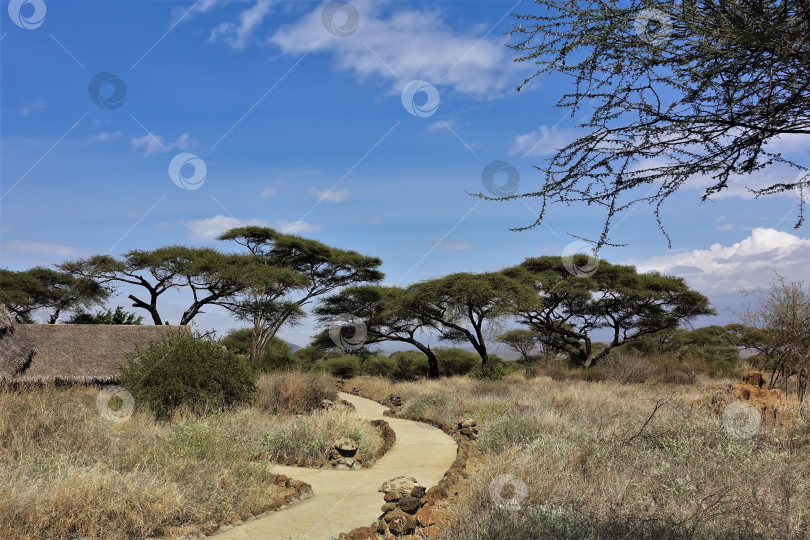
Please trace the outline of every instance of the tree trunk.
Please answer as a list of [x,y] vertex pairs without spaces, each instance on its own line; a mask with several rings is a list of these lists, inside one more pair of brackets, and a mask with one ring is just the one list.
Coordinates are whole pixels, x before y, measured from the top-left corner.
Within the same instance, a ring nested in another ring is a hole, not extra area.
[[56,323],[61,311],[60,309],[56,309],[53,313],[50,314],[48,324],[56,324]]

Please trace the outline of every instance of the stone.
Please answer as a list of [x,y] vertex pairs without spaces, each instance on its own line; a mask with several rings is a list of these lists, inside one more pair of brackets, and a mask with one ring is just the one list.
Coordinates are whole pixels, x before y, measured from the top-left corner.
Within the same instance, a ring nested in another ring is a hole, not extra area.
[[467,419],[460,419],[458,422],[458,427],[461,428],[472,428],[476,426],[476,422],[469,418],[465,418]]
[[435,524],[435,521],[431,507],[428,505],[423,505],[416,513],[416,518],[419,525],[423,527],[427,527]]
[[396,492],[392,491],[392,492],[385,493],[384,498],[385,502],[393,502],[397,501],[401,498],[400,497]]
[[415,517],[404,512],[399,509],[397,509],[392,512],[385,515],[385,520],[388,524],[389,531],[396,535],[405,535],[413,532],[417,525]]
[[411,477],[400,476],[385,482],[378,491],[387,494],[396,492],[397,498],[402,498],[410,495],[414,487],[418,486],[418,483],[415,478]]
[[419,499],[415,497],[410,496],[406,496],[399,500],[397,504],[398,508],[405,512],[409,514],[415,514],[419,508],[421,504]]
[[320,403],[319,405],[320,409],[331,409],[334,405],[333,401],[328,399],[323,399]]
[[410,496],[421,499],[424,495],[425,495],[426,491],[425,487],[420,485],[416,485],[411,491]]
[[383,506],[382,504],[381,510],[383,513],[387,513],[392,511],[397,508],[397,503],[395,502],[386,502]]
[[346,457],[354,457],[358,450],[357,442],[349,438],[345,437],[335,441],[333,446],[341,456]]

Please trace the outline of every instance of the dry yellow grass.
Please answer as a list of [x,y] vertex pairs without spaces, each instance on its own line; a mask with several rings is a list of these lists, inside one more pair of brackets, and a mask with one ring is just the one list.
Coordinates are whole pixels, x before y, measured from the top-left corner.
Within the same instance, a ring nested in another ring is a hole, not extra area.
[[158,424],[147,414],[136,412],[128,421],[117,423],[104,419],[95,406],[98,389],[49,387],[16,392],[0,391],[0,528],[3,537],[19,539],[119,539],[171,536],[192,531],[204,523],[242,518],[265,511],[277,497],[291,491],[276,486],[270,463],[252,460],[260,450],[260,434],[271,425],[271,418],[249,409],[203,418],[178,418],[172,423]]
[[[271,461],[256,459],[272,440],[290,443],[287,453],[312,457],[305,452],[329,447],[336,438],[351,436],[357,440],[363,452],[371,454],[383,444],[377,429],[340,409],[326,413],[311,411],[324,397],[336,398],[335,381],[329,377],[299,374],[265,376],[260,380],[256,406],[200,417],[180,407],[169,422],[156,422],[151,414],[136,410],[125,422],[113,422],[103,416],[97,407],[98,387],[42,387],[14,391],[0,388],[0,537],[13,539],[106,540],[176,536],[198,531],[201,525],[243,519],[270,509],[278,498],[292,491],[276,485]],[[307,411],[304,415],[268,414],[268,410],[284,413]]]
[[[397,384],[382,379],[358,378],[347,381],[346,387],[359,386],[363,393],[382,400],[392,391],[402,396],[404,413],[451,423],[462,417],[474,417],[480,428],[469,487],[453,509],[462,525],[446,534],[446,538],[474,538],[506,533],[525,538],[560,530],[522,522],[530,509],[542,509],[536,520],[568,520],[574,514],[587,517],[588,527],[599,521],[617,526],[635,522],[665,527],[654,532],[672,538],[697,538],[715,533],[767,538],[805,538],[810,536],[810,419],[808,408],[796,412],[796,421],[789,429],[766,425],[753,438],[741,438],[726,431],[718,414],[691,405],[706,395],[706,389],[720,381],[710,381],[690,386],[655,384],[636,385],[613,382],[555,381],[547,377],[525,380],[520,376],[510,376],[506,381],[492,382],[458,378]],[[509,501],[516,489],[525,488],[525,497],[519,497],[523,512],[497,516],[496,502]],[[572,537],[610,537],[603,531],[583,526]],[[499,480],[511,479],[502,498],[493,497],[492,485]],[[656,405],[673,394],[637,436]]]

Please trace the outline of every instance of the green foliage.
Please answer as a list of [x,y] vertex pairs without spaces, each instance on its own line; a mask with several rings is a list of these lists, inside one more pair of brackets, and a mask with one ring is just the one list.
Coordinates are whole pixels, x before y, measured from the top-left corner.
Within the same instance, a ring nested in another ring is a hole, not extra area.
[[[270,341],[261,362],[250,365],[260,373],[269,373],[287,370],[292,368],[296,365],[291,352],[292,347],[286,342],[274,336]],[[252,342],[252,329],[248,328],[239,328],[230,330],[227,335],[220,339],[219,344],[226,347],[228,350],[244,356],[249,356]]]
[[[690,289],[682,278],[654,273],[641,274],[632,266],[611,264],[605,261],[590,261],[583,255],[571,259],[555,256],[529,258],[519,265],[502,271],[507,275],[535,288],[538,295],[518,308],[520,319],[531,328],[546,335],[555,335],[564,351],[584,367],[595,365],[609,353],[611,349],[663,330],[672,329],[698,316],[715,313],[705,296]],[[614,337],[603,350],[596,352],[591,335],[598,330],[608,331]]]
[[480,365],[468,373],[470,377],[480,380],[500,381],[507,375],[517,372],[520,368],[514,363],[506,363],[502,361],[490,359],[490,361],[486,364]]
[[94,324],[117,325],[142,325],[143,317],[125,311],[122,306],[117,306],[114,312],[110,309],[102,312],[100,311],[93,315],[85,312],[78,313],[74,315],[68,320],[68,324]]
[[110,295],[110,290],[99,282],[87,277],[75,277],[69,273],[42,267],[35,267],[24,271],[14,271],[0,268],[0,289],[3,293],[2,301],[19,322],[26,323],[33,322],[32,316],[35,311],[41,309],[46,310],[51,324],[56,323],[62,311],[79,310],[99,304]]
[[336,377],[348,379],[358,375],[361,371],[360,358],[350,355],[343,355],[325,359],[319,363],[320,367],[328,373]]
[[404,381],[413,380],[428,376],[428,360],[426,355],[419,351],[398,351],[391,354],[390,357],[395,363],[395,368],[391,375],[395,380]]
[[136,405],[152,411],[158,419],[164,420],[169,418],[174,410],[183,404],[196,413],[206,413],[250,402],[256,393],[256,376],[244,360],[235,353],[223,350],[220,346],[184,331],[176,331],[140,350],[122,366],[121,384],[135,397]]
[[446,376],[465,375],[477,366],[481,365],[481,359],[479,355],[471,351],[459,348],[438,348],[434,350],[439,364],[439,375]]

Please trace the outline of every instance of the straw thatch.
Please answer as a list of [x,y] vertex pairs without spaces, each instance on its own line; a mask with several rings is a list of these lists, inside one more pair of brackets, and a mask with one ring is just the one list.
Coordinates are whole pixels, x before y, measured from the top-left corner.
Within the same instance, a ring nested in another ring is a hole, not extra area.
[[13,317],[2,303],[0,306],[0,381],[12,379],[26,369],[37,350],[36,345],[27,338],[16,331],[17,326]]
[[120,376],[119,366],[136,350],[148,346],[150,342],[163,339],[170,331],[190,331],[187,326],[96,325],[44,324],[22,324],[16,326],[16,333],[32,341],[39,348],[27,368],[13,378],[13,382],[32,383],[56,382],[91,383],[108,383],[117,381]]

